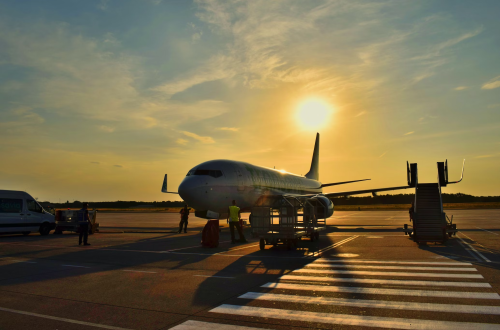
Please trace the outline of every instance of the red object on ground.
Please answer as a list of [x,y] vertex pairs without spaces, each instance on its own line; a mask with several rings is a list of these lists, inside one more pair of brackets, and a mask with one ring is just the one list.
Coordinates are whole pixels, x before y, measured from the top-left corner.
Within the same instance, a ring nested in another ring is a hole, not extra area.
[[201,242],[202,246],[211,248],[218,247],[219,241],[219,220],[209,220],[205,226],[204,227],[202,233],[202,240]]

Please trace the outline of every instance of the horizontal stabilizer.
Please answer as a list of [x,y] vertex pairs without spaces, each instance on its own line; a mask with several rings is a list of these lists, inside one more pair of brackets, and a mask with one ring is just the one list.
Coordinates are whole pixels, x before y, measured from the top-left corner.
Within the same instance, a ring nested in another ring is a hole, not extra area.
[[370,180],[372,179],[363,179],[361,180],[357,180],[341,182],[332,183],[322,184],[321,187],[325,187],[339,185],[351,183],[365,181]]
[[167,174],[165,174],[163,182],[161,191],[164,193],[167,193],[178,194],[178,192],[171,192],[167,191]]

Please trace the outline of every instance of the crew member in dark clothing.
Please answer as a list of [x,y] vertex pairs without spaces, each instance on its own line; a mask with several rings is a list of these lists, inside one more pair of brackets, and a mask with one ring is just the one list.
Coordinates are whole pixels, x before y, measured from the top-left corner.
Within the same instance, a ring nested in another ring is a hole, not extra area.
[[88,203],[83,203],[83,206],[79,213],[79,245],[83,244],[82,243],[82,237],[83,239],[84,246],[86,246],[91,245],[87,242],[88,240],[89,227],[91,224],[88,209]]
[[181,233],[183,225],[184,225],[184,233],[187,233],[187,228],[189,215],[190,209],[186,203],[184,207],[185,208],[182,208],[180,212],[181,216],[181,219],[179,225],[179,229],[178,233]]

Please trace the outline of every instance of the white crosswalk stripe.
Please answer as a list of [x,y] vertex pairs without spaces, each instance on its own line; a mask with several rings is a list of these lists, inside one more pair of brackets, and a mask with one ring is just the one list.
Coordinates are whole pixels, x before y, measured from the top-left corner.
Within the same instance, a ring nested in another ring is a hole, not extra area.
[[[274,323],[282,325],[286,322],[297,327],[297,322],[329,325],[343,325],[373,327],[392,329],[440,329],[444,330],[471,329],[500,329],[499,323],[486,323],[500,314],[500,295],[492,290],[492,286],[485,282],[482,274],[470,274],[478,270],[470,263],[453,261],[447,262],[363,260],[344,260],[320,258],[288,274],[280,276],[276,282],[271,282],[261,285],[263,292],[248,292],[235,299],[234,304],[223,304],[209,311],[219,317],[224,314],[241,317],[245,321],[264,323],[266,328],[273,328]],[[226,329],[227,324],[187,321],[172,329],[179,330],[214,329]],[[447,321],[437,318],[439,312],[449,316],[456,315],[454,319],[463,321]],[[376,315],[384,316],[370,316],[362,315],[367,309]],[[235,329],[245,330],[254,328],[231,326]],[[318,308],[320,312],[312,312],[313,308]],[[400,279],[414,276],[416,279]],[[367,270],[351,270],[350,268],[361,269]],[[471,320],[479,322],[465,322]]]

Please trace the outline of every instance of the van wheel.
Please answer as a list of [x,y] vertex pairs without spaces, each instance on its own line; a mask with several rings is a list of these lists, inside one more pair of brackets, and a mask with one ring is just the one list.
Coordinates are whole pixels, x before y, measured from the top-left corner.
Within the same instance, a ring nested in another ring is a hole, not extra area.
[[28,231],[26,231],[21,233],[25,236],[26,236],[30,234],[32,232]]
[[260,250],[264,250],[265,248],[265,240],[262,238],[261,237],[259,244]]
[[42,236],[44,236],[48,235],[50,231],[50,227],[49,225],[45,223],[40,226],[40,230],[39,231]]

